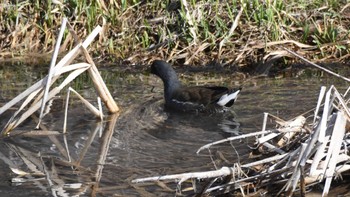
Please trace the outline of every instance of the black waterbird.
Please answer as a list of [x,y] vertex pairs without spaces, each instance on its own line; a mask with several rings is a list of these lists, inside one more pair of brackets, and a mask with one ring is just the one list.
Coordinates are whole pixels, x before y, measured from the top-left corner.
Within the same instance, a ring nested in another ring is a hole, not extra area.
[[186,112],[199,112],[212,113],[225,112],[228,108],[232,106],[236,100],[242,88],[235,88],[231,89],[226,87],[216,86],[209,87],[207,86],[190,86],[192,87],[183,86],[179,80],[177,75],[171,65],[164,61],[160,60],[155,60],[151,66],[151,73],[156,75],[162,79],[164,86],[165,108],[171,110]]

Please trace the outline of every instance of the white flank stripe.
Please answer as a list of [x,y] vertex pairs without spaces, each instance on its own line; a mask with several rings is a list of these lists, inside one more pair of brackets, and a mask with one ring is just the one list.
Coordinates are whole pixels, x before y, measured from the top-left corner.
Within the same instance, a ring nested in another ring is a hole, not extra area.
[[231,95],[226,94],[221,97],[217,103],[217,104],[221,106],[225,106],[226,104],[232,100],[235,100],[237,97],[240,91],[241,90],[237,90],[236,92],[229,94]]

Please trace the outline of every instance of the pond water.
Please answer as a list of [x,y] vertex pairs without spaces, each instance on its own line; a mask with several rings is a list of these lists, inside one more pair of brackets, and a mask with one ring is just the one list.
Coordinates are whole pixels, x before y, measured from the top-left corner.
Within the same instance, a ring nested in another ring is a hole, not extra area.
[[[174,196],[176,184],[170,182],[166,185],[150,183],[146,184],[132,184],[131,180],[138,178],[179,173],[211,170],[225,166],[232,166],[235,162],[248,163],[249,145],[253,141],[239,141],[216,146],[197,155],[196,151],[203,145],[234,135],[262,130],[263,112],[270,113],[286,120],[293,118],[312,108],[316,105],[319,90],[322,85],[328,86],[335,84],[342,93],[348,85],[332,77],[314,77],[306,79],[281,79],[261,78],[238,80],[229,75],[223,76],[200,74],[182,75],[187,84],[201,83],[221,85],[243,86],[243,90],[231,112],[223,115],[204,115],[169,113],[163,111],[162,82],[154,76],[147,75],[107,68],[101,69],[101,73],[115,99],[122,110],[119,114],[106,117],[102,122],[95,118],[77,98],[71,98],[68,114],[68,133],[48,136],[19,135],[3,139],[0,144],[0,165],[1,169],[0,190],[2,195],[31,196]],[[2,67],[0,74],[0,107],[5,103],[45,75],[42,69],[30,67]],[[43,124],[49,131],[62,131],[65,96],[63,95],[54,99],[50,113],[45,116]],[[71,85],[96,106],[96,94],[85,74]],[[17,130],[22,131],[34,130],[36,124],[35,117],[24,122]],[[14,111],[14,108],[0,115],[0,125],[2,129]],[[28,173],[19,175],[12,171],[21,170]]]

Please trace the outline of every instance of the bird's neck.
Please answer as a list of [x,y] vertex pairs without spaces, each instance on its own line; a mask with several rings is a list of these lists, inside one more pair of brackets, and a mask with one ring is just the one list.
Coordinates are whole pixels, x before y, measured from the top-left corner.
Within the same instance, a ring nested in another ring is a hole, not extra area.
[[167,102],[170,101],[172,96],[175,91],[181,87],[181,83],[178,78],[175,72],[176,71],[167,73],[168,75],[166,77],[162,78],[164,85],[164,95],[165,99]]

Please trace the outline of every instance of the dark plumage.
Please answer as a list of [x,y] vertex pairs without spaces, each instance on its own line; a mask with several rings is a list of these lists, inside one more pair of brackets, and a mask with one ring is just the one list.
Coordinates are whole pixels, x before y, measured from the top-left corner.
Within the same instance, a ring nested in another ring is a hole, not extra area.
[[161,78],[164,84],[164,88],[165,108],[173,110],[187,112],[191,111],[198,112],[223,112],[227,110],[227,108],[232,106],[237,98],[238,95],[242,88],[234,89],[230,89],[226,87],[212,86],[214,87],[198,86],[188,87],[182,86],[178,78],[176,73],[170,64],[164,61],[160,60],[155,60],[151,66],[151,73],[156,75]]

